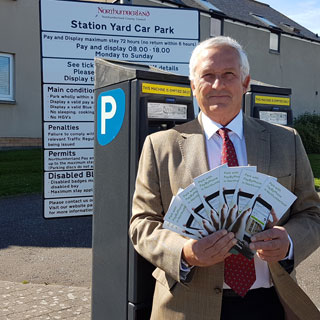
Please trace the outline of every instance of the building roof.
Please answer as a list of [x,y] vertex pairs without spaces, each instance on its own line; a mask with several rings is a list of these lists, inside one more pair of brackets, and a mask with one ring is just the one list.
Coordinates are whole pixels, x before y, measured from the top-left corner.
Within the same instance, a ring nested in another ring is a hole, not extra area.
[[[183,4],[186,6],[198,9],[202,11],[206,11],[232,19],[241,22],[256,26],[265,28],[298,37],[314,41],[320,42],[320,37],[312,32],[266,4],[265,3],[253,0],[177,0],[172,0],[168,2],[174,2],[179,5]],[[217,10],[214,9],[215,6]]]

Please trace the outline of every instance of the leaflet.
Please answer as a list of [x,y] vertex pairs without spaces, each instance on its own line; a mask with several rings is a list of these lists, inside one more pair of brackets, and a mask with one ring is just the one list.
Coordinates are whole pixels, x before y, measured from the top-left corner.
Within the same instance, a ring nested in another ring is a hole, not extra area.
[[[238,183],[235,189],[234,195],[232,201],[232,205],[237,204],[239,213],[241,213],[248,203],[256,193],[260,189],[267,178],[270,178],[270,176],[257,172],[254,170],[247,170],[250,168],[244,168],[241,173]],[[257,167],[251,167],[256,168]]]
[[195,219],[192,213],[190,213],[179,196],[175,196],[172,200],[169,208],[164,218],[165,224],[162,226],[172,230],[173,228],[172,224],[178,227],[175,231],[185,236],[187,235],[187,229],[198,231],[203,231],[206,235],[208,234],[204,229],[202,225]]
[[[257,171],[255,166],[250,167],[246,166],[238,167],[227,167],[227,166],[220,169],[220,189],[219,204],[220,212],[224,204],[227,207],[228,213],[225,219],[227,219],[229,212],[233,207],[237,203],[233,201],[235,195],[236,187],[238,184],[241,174],[242,170],[244,169],[248,171]],[[226,220],[221,221],[221,228],[226,228]]]
[[273,178],[267,178],[265,182],[248,204],[246,210],[243,211],[243,221],[246,221],[239,228],[239,230],[236,234],[237,239],[243,242],[245,246],[249,245],[251,236],[264,230],[267,226],[270,228],[277,224],[281,218],[291,206],[297,197]]
[[164,221],[163,226],[163,228],[173,231],[184,236],[197,240],[201,239],[203,237],[200,233],[200,232],[194,229],[190,230],[187,228],[181,228],[178,226],[168,221]]
[[275,226],[285,213],[291,206],[297,198],[296,196],[283,186],[279,183],[273,179],[268,179],[266,182],[258,192],[258,194],[251,200],[249,205],[253,211],[251,215],[253,217],[254,209],[257,203],[262,204],[256,207],[258,208],[255,221],[261,225],[265,224],[267,220],[263,216],[263,214],[259,216],[260,207],[266,207],[273,211],[272,222]]
[[181,198],[183,203],[190,212],[199,223],[202,223],[203,218],[204,219],[209,220],[210,218],[210,211],[207,211],[201,199],[201,197],[195,185],[195,183],[193,183],[183,190],[184,191],[179,192],[177,196]]
[[257,172],[255,167],[235,167],[229,168],[224,165],[194,178],[193,183],[183,190],[179,190],[178,194],[174,197],[164,218],[163,227],[187,237],[195,239],[201,239],[216,231],[224,228],[234,233],[238,241],[232,249],[232,253],[241,253],[249,259],[253,259],[254,253],[249,247],[251,236],[277,224],[296,199],[296,196],[276,181],[276,178]]
[[219,171],[223,168],[228,166],[225,164],[220,166],[201,175],[195,178],[194,179],[194,183],[198,191],[203,204],[207,212],[210,212],[210,216],[212,215],[213,219],[219,226],[218,228],[220,229],[219,205],[220,183],[220,175]]

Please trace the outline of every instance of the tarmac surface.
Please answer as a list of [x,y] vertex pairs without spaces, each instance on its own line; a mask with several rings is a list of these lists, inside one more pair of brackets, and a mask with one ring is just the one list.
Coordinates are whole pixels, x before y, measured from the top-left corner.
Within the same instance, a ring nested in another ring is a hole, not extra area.
[[[11,320],[32,319],[36,320],[49,319],[87,320],[91,319],[91,279],[92,217],[82,217],[47,220],[42,217],[42,204],[41,195],[34,194],[24,196],[0,198],[0,320]],[[320,309],[320,248],[297,268],[297,278],[300,285]]]
[[82,217],[45,220],[42,215],[42,199],[40,194],[33,194],[24,196],[0,198],[0,316],[0,320],[9,320],[32,319],[37,320],[48,319],[91,320],[91,284],[92,256],[91,252],[92,244],[92,217]]

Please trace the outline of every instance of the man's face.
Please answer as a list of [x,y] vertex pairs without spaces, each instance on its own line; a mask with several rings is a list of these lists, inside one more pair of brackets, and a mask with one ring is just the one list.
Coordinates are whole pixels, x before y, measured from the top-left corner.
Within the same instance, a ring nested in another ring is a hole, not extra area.
[[227,125],[238,114],[242,107],[242,95],[246,92],[250,79],[249,75],[244,81],[241,80],[240,65],[240,58],[237,51],[233,48],[228,46],[221,46],[215,48],[203,50],[198,57],[198,62],[195,71],[195,78],[191,82],[191,87],[201,109],[209,118],[223,125]]

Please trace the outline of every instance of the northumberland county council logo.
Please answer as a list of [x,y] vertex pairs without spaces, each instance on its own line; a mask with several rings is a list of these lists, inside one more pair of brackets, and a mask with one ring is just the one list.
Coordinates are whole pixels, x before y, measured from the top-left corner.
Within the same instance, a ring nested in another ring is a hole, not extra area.
[[131,16],[142,17],[146,17],[150,16],[150,12],[149,10],[137,9],[130,8],[130,9],[103,7],[97,7],[98,11],[96,15],[96,17],[100,14],[110,16]]
[[125,111],[125,94],[122,89],[118,88],[113,90],[101,93],[98,98],[97,107],[97,139],[99,144],[103,146],[109,143],[116,137],[120,130],[123,122]]

